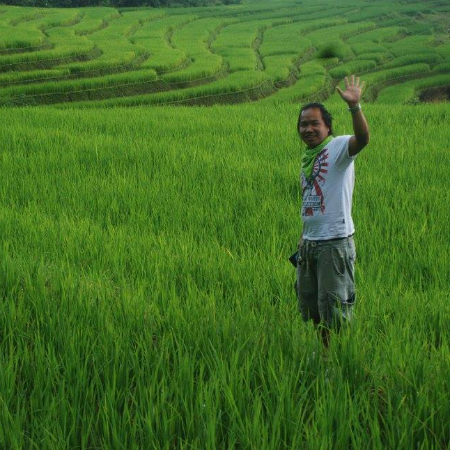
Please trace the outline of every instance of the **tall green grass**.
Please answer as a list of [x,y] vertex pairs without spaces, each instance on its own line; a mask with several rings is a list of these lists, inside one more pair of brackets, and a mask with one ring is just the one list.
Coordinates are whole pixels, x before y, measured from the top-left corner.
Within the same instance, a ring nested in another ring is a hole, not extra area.
[[8,24],[0,23],[0,49],[5,49],[24,48],[38,46],[42,45],[44,41],[44,34],[40,30],[34,29],[28,29],[22,28],[12,27]]
[[[84,111],[39,108],[1,110],[0,256],[0,339],[2,448],[74,448],[179,449],[256,448],[261,449],[444,448],[448,445],[450,347],[449,308],[448,249],[443,238],[450,233],[447,209],[449,186],[447,159],[449,108],[445,105],[389,108],[365,105],[365,113],[372,128],[371,143],[356,159],[356,183],[353,212],[357,232],[357,317],[351,327],[332,337],[328,358],[323,357],[313,328],[300,320],[293,289],[294,271],[287,260],[301,233],[299,174],[301,147],[295,130],[299,104],[200,108],[120,109]],[[351,120],[344,103],[330,105],[337,135],[351,133]]]

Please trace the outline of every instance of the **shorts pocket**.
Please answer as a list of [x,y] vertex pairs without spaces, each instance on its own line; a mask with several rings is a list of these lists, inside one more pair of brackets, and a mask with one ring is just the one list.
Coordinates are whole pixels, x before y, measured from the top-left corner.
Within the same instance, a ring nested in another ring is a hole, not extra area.
[[348,293],[346,292],[327,292],[327,302],[326,321],[330,324],[338,324],[343,321],[349,321],[352,316],[352,311],[354,304],[356,300],[356,296],[355,292]]
[[331,258],[332,266],[333,268],[335,273],[342,276],[345,274],[346,266],[346,257],[344,249],[340,248],[331,248]]
[[349,259],[352,264],[354,264],[356,260],[356,249],[355,244],[353,240],[352,240],[350,241],[349,242]]

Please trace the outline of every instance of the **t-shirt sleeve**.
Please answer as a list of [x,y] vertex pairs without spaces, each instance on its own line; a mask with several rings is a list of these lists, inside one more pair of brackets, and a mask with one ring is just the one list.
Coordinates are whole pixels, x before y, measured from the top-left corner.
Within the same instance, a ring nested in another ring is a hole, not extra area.
[[349,154],[349,142],[352,135],[346,135],[338,137],[339,141],[335,144],[337,144],[336,153],[336,165],[340,170],[345,171],[349,166],[353,162],[357,155],[351,156]]

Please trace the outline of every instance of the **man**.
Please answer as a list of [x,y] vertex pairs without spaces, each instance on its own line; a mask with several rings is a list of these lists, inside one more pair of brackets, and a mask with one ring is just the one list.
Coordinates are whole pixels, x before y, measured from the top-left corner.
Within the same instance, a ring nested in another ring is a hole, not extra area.
[[354,267],[356,255],[353,235],[355,230],[351,214],[352,198],[354,183],[354,158],[369,143],[369,127],[360,107],[361,92],[364,85],[360,86],[359,79],[352,76],[350,80],[345,76],[346,91],[336,88],[347,105],[352,118],[354,135],[332,137],[332,117],[321,103],[310,103],[302,107],[298,121],[298,130],[301,140],[308,145],[302,157],[301,180],[303,202],[301,212],[303,231],[300,239],[297,266],[297,288],[299,308],[305,321],[312,320],[320,327],[323,343],[327,347],[329,343],[329,331],[332,327],[336,328],[351,318],[352,308],[355,302]]

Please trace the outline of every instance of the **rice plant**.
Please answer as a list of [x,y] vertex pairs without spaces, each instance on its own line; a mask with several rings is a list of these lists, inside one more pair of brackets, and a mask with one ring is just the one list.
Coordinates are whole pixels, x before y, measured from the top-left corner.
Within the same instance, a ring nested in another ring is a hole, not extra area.
[[[449,187],[447,157],[449,109],[447,105],[391,106],[363,105],[373,128],[372,142],[356,160],[357,176],[353,213],[357,229],[357,317],[352,326],[334,335],[328,357],[322,356],[314,328],[300,321],[293,289],[294,272],[287,259],[301,234],[299,178],[301,147],[295,130],[299,104],[255,104],[206,108],[122,108],[85,110],[45,108],[0,109],[2,124],[0,131],[2,174],[0,182],[1,271],[0,340],[1,443],[3,448],[193,448],[322,449],[399,448],[445,448],[448,444],[450,335],[447,320],[449,313],[449,280],[444,270],[449,254],[442,238],[450,233],[447,208]],[[344,104],[329,105],[338,135],[352,133],[351,120]]]

